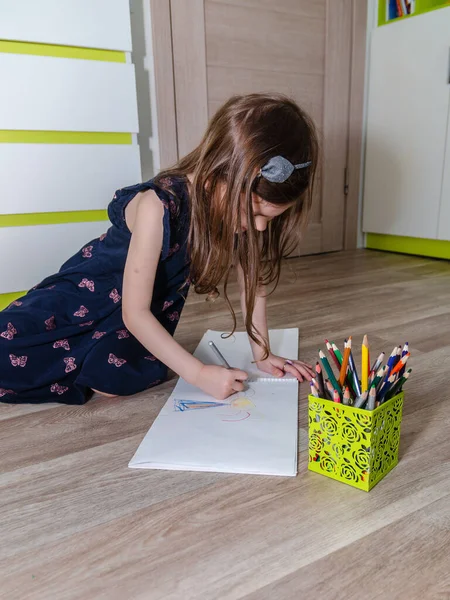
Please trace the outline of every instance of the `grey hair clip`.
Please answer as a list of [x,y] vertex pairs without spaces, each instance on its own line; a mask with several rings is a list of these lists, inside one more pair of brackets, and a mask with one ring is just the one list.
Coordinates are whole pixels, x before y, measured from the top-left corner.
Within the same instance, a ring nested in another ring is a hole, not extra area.
[[279,183],[283,183],[290,177],[294,170],[306,168],[312,164],[311,161],[294,165],[287,159],[279,155],[271,158],[260,170],[260,175],[270,182]]

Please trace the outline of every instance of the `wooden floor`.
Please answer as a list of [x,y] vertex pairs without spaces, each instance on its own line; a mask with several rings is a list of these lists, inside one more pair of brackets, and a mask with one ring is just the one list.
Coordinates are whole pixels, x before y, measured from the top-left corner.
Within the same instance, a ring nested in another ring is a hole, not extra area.
[[[412,353],[413,378],[406,391],[399,465],[368,494],[307,471],[306,385],[301,386],[299,474],[295,479],[201,473],[129,470],[126,465],[174,386],[174,379],[154,390],[126,399],[95,399],[82,407],[0,405],[0,598],[5,600],[116,599],[170,600],[211,599],[280,600],[293,599],[450,599],[450,419],[448,374],[450,363],[450,263],[365,251],[289,260],[280,286],[269,302],[270,327],[300,327],[300,356],[313,362],[325,336],[339,341],[351,333],[358,341],[368,332],[373,354],[409,340]],[[184,313],[176,338],[192,351],[206,328],[226,329],[230,323],[223,300],[212,305],[192,296]]]

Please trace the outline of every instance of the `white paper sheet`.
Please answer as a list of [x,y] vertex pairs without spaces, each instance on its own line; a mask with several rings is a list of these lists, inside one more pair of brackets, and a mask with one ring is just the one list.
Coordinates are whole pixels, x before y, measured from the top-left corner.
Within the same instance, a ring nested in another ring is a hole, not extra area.
[[[238,332],[228,339],[222,339],[220,332],[207,331],[194,354],[206,364],[217,364],[217,359],[208,345],[209,340],[214,342],[232,367],[240,368],[247,371],[252,378],[247,390],[220,402],[181,379],[143,440],[129,464],[130,468],[183,470],[295,476],[297,472],[298,384],[295,379],[257,381],[259,377],[268,378],[251,364],[252,356],[247,334]],[[298,329],[270,330],[271,351],[281,356],[295,359],[298,355]]]

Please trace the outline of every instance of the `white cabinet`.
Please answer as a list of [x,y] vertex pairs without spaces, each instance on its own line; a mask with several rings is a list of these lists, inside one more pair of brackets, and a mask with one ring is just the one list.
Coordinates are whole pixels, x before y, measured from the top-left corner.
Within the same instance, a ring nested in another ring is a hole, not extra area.
[[[450,101],[449,68],[450,28],[450,7],[375,29],[373,34],[370,57],[363,221],[364,232],[435,239],[450,239],[450,145],[447,127]],[[443,163],[447,154],[447,166]]]
[[442,181],[442,190],[439,220],[438,239],[443,240],[450,240],[450,110],[449,113],[449,119],[447,125],[447,133],[445,157],[443,178]]

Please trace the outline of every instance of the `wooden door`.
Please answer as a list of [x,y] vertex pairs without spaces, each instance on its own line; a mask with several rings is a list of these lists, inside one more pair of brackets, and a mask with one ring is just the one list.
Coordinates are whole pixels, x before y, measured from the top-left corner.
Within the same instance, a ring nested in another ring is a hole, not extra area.
[[[344,184],[346,171],[350,88],[352,22],[352,0],[219,0],[170,0],[171,35],[173,58],[173,71],[178,157],[186,154],[199,142],[209,119],[218,107],[233,94],[269,91],[285,93],[298,102],[314,119],[321,139],[322,163],[318,173],[312,217],[298,253],[303,254],[343,249],[344,242],[345,206]],[[160,5],[154,1],[154,8],[160,11],[169,9]]]

